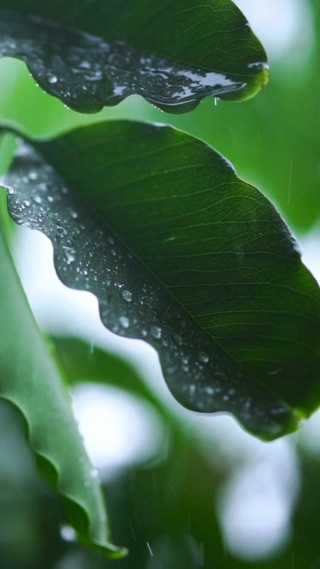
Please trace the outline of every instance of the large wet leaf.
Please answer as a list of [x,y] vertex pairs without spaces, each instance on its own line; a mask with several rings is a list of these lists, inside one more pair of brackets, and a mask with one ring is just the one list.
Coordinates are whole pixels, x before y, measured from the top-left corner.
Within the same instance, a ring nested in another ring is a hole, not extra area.
[[266,53],[250,29],[242,13],[230,0],[181,0],[158,2],[154,0],[115,0],[91,2],[87,0],[48,1],[38,0],[0,0],[0,56],[20,57],[28,66],[35,79],[45,91],[60,98],[66,105],[81,112],[98,112],[103,106],[116,104],[131,94],[139,94],[166,111],[175,113],[191,110],[207,95],[227,99],[244,99],[254,95],[267,81]]
[[273,438],[297,428],[298,416],[308,416],[319,405],[320,321],[320,296],[316,282],[301,262],[297,246],[287,227],[269,201],[255,188],[239,179],[228,162],[204,143],[169,127],[117,121],[82,128],[50,141],[30,141],[21,148],[6,179],[9,187],[9,210],[18,223],[44,232],[53,241],[56,269],[63,282],[74,288],[89,290],[98,297],[102,322],[118,335],[147,340],[157,350],[167,385],[178,401],[188,408],[200,412],[225,411],[234,414],[246,429],[263,438]]
[[36,456],[40,470],[44,477],[54,485],[65,500],[69,521],[77,530],[80,540],[89,545],[97,547],[112,557],[122,557],[122,551],[111,545],[106,511],[96,471],[91,464],[87,456],[75,421],[72,415],[70,401],[57,367],[49,354],[29,308],[0,228],[0,249],[1,271],[0,288],[1,330],[0,363],[0,396],[9,401],[20,411],[27,424],[29,443]]

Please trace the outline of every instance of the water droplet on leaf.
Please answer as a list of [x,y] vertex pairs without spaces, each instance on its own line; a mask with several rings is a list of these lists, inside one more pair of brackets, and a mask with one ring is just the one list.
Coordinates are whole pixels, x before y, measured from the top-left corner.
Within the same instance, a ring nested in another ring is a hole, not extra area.
[[131,302],[132,300],[132,294],[131,292],[127,290],[123,290],[121,294],[122,294],[122,298],[127,302]]
[[199,355],[199,361],[202,363],[207,363],[209,362],[209,358],[208,354],[204,352],[200,352]]
[[160,339],[162,335],[162,331],[160,327],[156,326],[152,326],[150,331],[151,335],[154,339]]
[[127,329],[128,327],[129,329],[130,323],[129,319],[125,316],[121,316],[119,319],[119,321],[122,327]]
[[70,247],[64,246],[63,249],[64,255],[68,264],[70,264],[74,262],[76,257],[75,258],[75,253],[74,249]]
[[48,82],[51,84],[56,84],[58,80],[58,78],[54,75],[50,75],[48,78]]

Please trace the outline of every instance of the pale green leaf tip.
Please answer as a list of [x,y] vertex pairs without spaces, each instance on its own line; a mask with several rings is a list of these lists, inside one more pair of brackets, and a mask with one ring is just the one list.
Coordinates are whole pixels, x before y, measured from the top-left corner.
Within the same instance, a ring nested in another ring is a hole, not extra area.
[[242,91],[242,98],[238,101],[241,102],[246,101],[256,96],[260,91],[262,89],[266,86],[269,80],[269,65],[266,63],[262,63],[259,71],[256,75],[255,80],[251,84],[247,84],[247,88]]
[[257,88],[257,90],[261,89],[264,87],[265,87],[269,80],[269,68],[268,64],[263,64],[263,65],[260,72],[257,76],[256,82]]
[[92,549],[98,550],[107,557],[111,559],[118,560],[122,559],[128,555],[129,551],[126,547],[119,547],[114,545],[108,541],[101,543],[94,540],[90,540],[83,536],[78,533],[77,532],[78,542],[87,548]]

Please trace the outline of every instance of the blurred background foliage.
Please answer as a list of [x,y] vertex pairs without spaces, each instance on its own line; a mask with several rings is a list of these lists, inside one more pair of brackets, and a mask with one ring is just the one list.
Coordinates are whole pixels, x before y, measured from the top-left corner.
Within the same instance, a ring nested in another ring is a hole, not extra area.
[[[0,567],[7,569],[97,569],[116,566],[122,569],[272,568],[315,569],[320,566],[320,460],[319,413],[306,423],[299,434],[269,444],[261,443],[246,434],[228,417],[200,417],[181,410],[156,381],[161,381],[155,355],[143,351],[136,343],[130,352],[122,340],[118,347],[105,331],[105,342],[96,341],[86,315],[71,329],[40,315],[41,326],[46,330],[51,347],[72,385],[76,412],[90,454],[100,473],[105,489],[115,543],[129,547],[131,556],[115,563],[78,545],[70,528],[63,525],[63,506],[53,492],[38,478],[34,461],[25,442],[25,425],[16,411],[3,401],[0,407]],[[21,125],[29,134],[50,137],[79,124],[117,118],[168,122],[206,141],[231,160],[241,177],[257,185],[276,205],[296,235],[301,238],[320,224],[320,166],[319,101],[320,5],[318,0],[237,0],[270,54],[270,82],[258,96],[245,103],[215,103],[208,99],[189,115],[171,116],[163,113],[137,97],[132,97],[117,107],[89,117],[75,113],[38,89],[22,63],[8,59],[0,61],[0,117]],[[12,249],[24,251],[25,263],[35,281],[47,280],[40,271],[39,252],[33,242],[27,250],[21,244],[28,232],[18,232]],[[1,143],[1,171],[11,150]],[[136,351],[153,365],[142,367],[132,355]],[[52,292],[46,301],[59,319]],[[1,222],[10,225],[2,212]]]

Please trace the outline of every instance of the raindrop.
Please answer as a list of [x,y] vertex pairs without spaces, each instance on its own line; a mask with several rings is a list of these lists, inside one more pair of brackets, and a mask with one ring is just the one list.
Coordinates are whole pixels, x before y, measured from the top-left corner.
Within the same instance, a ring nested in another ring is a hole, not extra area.
[[122,298],[127,302],[131,302],[132,300],[132,294],[131,292],[127,290],[123,290],[121,294],[122,294]]
[[194,384],[191,384],[189,387],[189,392],[191,397],[193,397],[195,394],[195,389],[196,389]]
[[48,81],[50,84],[54,84],[57,83],[58,79],[55,75],[52,75],[48,77]]
[[78,217],[78,213],[76,211],[72,210],[71,209],[70,214],[73,219],[77,219]]
[[180,336],[176,334],[175,335],[174,333],[173,338],[176,343],[176,344],[181,345],[182,345],[182,340],[181,336]]
[[[63,227],[59,226],[56,227],[57,237],[59,238],[63,238],[66,234],[67,233],[65,229]],[[38,201],[37,201],[37,203],[42,203]],[[40,197],[39,199],[42,201]]]
[[42,198],[40,196],[36,195],[34,198],[34,202],[38,204],[41,204],[42,202]]
[[74,249],[70,247],[64,246],[63,249],[64,254],[68,265],[75,261],[75,253]]
[[92,478],[98,478],[99,476],[99,470],[96,468],[92,468],[90,472]]
[[122,327],[124,328],[128,328],[130,326],[130,322],[128,318],[125,316],[121,316],[119,319],[119,321]]
[[146,541],[146,544],[151,557],[155,556],[154,555],[151,547],[148,541]]
[[89,61],[85,60],[84,60],[79,64],[79,68],[86,69],[90,69],[91,65]]
[[77,270],[81,275],[86,276],[88,275],[88,273],[87,269],[80,267],[78,267]]
[[32,180],[36,180],[38,178],[38,174],[36,172],[32,171],[29,174],[29,179]]
[[66,525],[64,525],[60,527],[60,532],[61,538],[65,541],[70,542],[74,542],[76,539],[76,533],[74,529],[70,526]]
[[160,339],[162,334],[162,332],[161,328],[156,326],[152,326],[150,331],[151,335],[154,339]]
[[202,363],[207,363],[209,362],[209,358],[208,354],[204,352],[200,352],[199,355],[199,361]]

